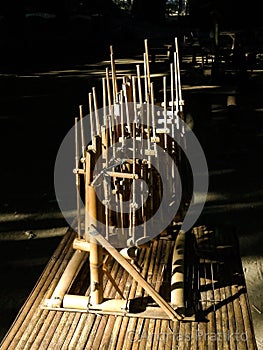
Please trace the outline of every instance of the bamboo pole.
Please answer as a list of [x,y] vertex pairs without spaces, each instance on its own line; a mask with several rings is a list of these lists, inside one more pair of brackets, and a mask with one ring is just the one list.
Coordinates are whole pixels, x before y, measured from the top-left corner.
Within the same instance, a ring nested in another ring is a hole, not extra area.
[[93,139],[95,135],[95,132],[93,119],[93,115],[92,100],[92,93],[89,93],[88,98],[89,96],[89,105],[90,119],[91,135],[91,139],[93,143]]
[[81,236],[81,224],[80,205],[80,185],[79,166],[79,154],[78,135],[78,118],[75,118],[75,174],[76,186],[77,212],[77,232],[79,239]]
[[107,92],[106,83],[106,79],[104,76],[102,79],[102,83],[103,99],[103,121],[104,125],[106,125],[107,115],[106,104],[107,106]]
[[166,76],[164,76],[163,79],[163,90],[164,108],[164,114],[163,112],[164,118],[164,127],[165,131],[164,138],[164,147],[166,151],[167,149],[167,132],[166,134],[167,126],[167,89]]
[[[82,154],[82,160],[85,156],[85,151],[86,145],[84,133],[83,118],[83,110],[82,105],[79,105],[79,112],[80,122],[81,134],[81,138]],[[84,162],[83,163],[84,165]]]
[[151,86],[150,77],[149,60],[148,45],[148,40],[146,39],[144,40],[145,50],[146,66],[147,83],[148,90],[147,88],[148,94],[150,94],[150,90]]
[[86,254],[80,251],[75,251],[72,257],[62,275],[51,297],[48,302],[48,306],[51,307],[56,308],[61,306],[64,296],[66,293],[68,289],[73,282],[73,281],[83,264],[85,260]]
[[98,136],[101,136],[101,131],[99,117],[98,113],[97,100],[96,91],[95,87],[92,88],[93,98],[94,109],[96,124],[96,132]]
[[[102,248],[91,235],[89,235],[90,241],[90,270],[91,290],[90,294],[91,300],[90,299],[91,305],[96,304],[100,304],[103,299],[103,274],[102,265],[103,263]],[[97,215],[96,194],[94,187],[88,184],[86,194],[88,198],[89,204],[89,209],[88,207],[90,218],[90,226],[92,222],[96,222]]]
[[112,76],[113,94],[113,103],[115,104],[117,101],[117,94],[118,90],[117,85],[116,71],[114,55],[113,51],[113,47],[111,44],[110,49],[111,67]]

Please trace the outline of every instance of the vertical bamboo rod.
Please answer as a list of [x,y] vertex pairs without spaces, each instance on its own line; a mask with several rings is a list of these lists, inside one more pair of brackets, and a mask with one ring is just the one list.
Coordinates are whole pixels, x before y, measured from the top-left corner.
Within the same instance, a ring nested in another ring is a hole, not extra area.
[[148,89],[147,90],[149,95],[150,91],[150,84],[151,84],[150,80],[150,76],[149,61],[148,44],[148,40],[146,39],[144,40],[145,50],[146,66],[147,82]]
[[129,134],[131,133],[130,124],[129,105],[128,107],[127,87],[126,84],[123,84],[122,86],[124,94],[125,108],[126,112],[127,124],[127,129]]
[[134,76],[132,76],[132,88],[133,98],[134,114],[134,122],[137,115],[137,106],[136,91],[136,86],[135,81],[136,77]]
[[176,36],[175,39],[175,49],[177,57],[177,66],[178,78],[178,82],[179,98],[179,106],[183,107],[182,106],[182,94],[181,85],[180,70],[179,53],[178,44],[178,40]]
[[175,94],[175,100],[176,108],[175,108],[177,123],[177,129],[179,126],[178,121],[179,103],[179,99],[178,82],[178,78],[177,61],[177,55],[178,54],[174,53],[174,76]]
[[137,73],[137,78],[138,88],[139,100],[140,108],[142,108],[142,97],[141,82],[140,66],[141,65],[136,65]]
[[93,118],[93,114],[92,101],[92,93],[90,93],[88,94],[89,100],[89,105],[90,119],[91,135],[91,139],[93,143],[93,140],[95,133]]
[[75,170],[76,188],[77,208],[77,232],[79,239],[81,236],[81,224],[80,205],[80,191],[79,164],[79,158],[78,131],[78,118],[75,118]]
[[167,148],[167,132],[166,134],[167,126],[167,91],[166,76],[164,76],[163,79],[163,91],[164,107],[164,114],[163,112],[164,118],[164,127],[165,131],[164,138],[164,145],[165,151]]
[[145,102],[149,101],[148,100],[148,93],[147,84],[148,86],[147,77],[147,66],[146,59],[146,55],[144,52],[143,56],[144,60],[144,87],[145,93],[144,91],[145,97]]
[[95,87],[92,88],[93,98],[94,109],[96,124],[96,132],[98,136],[101,136],[101,131],[99,117],[97,104],[97,100],[96,91]]
[[[103,263],[102,246],[98,244],[94,238],[89,233],[90,249],[90,256],[89,260],[90,264],[90,278],[91,284],[90,299],[91,305],[98,304],[102,303],[103,297]],[[91,172],[86,177],[85,189],[86,201],[86,210],[87,220],[86,222],[87,234],[90,232],[92,225],[96,227],[97,213],[96,193],[94,187],[90,185],[91,177]],[[87,173],[90,172],[92,159],[90,152],[87,152],[86,157],[88,163],[87,168]]]
[[115,104],[117,101],[116,96],[117,98],[117,85],[116,72],[114,56],[113,50],[113,46],[111,44],[110,49],[111,66],[112,78],[113,96],[113,103]]
[[107,91],[106,86],[106,78],[104,77],[102,78],[102,82],[103,98],[103,122],[105,126],[106,124],[107,114],[106,105],[107,107],[107,102],[106,102],[107,100],[106,89]]
[[112,129],[110,130],[114,131],[114,113],[112,104],[111,93],[110,82],[109,73],[109,69],[107,66],[106,71],[106,82],[107,90],[108,102],[109,110],[109,114],[111,117],[111,125]]
[[122,148],[124,145],[124,139],[125,135],[124,130],[124,111],[123,94],[123,90],[121,90],[120,93],[120,105],[121,127],[121,132],[122,144]]

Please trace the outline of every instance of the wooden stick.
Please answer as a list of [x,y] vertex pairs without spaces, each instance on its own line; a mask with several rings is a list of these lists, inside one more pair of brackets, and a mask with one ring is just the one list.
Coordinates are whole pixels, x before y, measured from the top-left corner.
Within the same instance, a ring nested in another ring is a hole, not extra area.
[[119,263],[137,282],[142,286],[155,301],[172,320],[176,320],[177,319],[181,320],[184,318],[176,312],[151,286],[141,275],[123,256],[100,234],[94,229],[92,235]]
[[113,286],[121,297],[122,297],[123,300],[124,298],[123,294],[122,292],[115,281],[108,269],[106,265],[107,264],[103,264],[103,271],[111,282]]

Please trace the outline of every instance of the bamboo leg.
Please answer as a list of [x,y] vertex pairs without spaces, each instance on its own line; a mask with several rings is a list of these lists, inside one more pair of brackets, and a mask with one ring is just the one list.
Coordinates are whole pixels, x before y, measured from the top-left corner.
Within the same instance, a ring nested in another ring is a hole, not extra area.
[[[103,272],[102,268],[103,260],[102,250],[102,246],[98,244],[90,234],[90,271],[91,289],[90,298],[91,305],[96,304],[100,304],[103,299]],[[91,217],[91,221],[96,220],[97,213],[96,202],[96,194],[95,190],[93,186],[88,186],[88,190],[86,194],[88,198],[89,202],[89,214]]]

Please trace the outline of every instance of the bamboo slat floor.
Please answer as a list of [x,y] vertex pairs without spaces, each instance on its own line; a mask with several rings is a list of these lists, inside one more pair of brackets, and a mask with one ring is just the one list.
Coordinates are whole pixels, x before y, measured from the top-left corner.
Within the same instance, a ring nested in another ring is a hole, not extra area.
[[[238,247],[238,241],[234,234],[211,231],[201,226],[195,228],[187,235],[185,259],[185,297],[187,311],[195,313],[195,321],[171,321],[166,318],[132,317],[121,315],[47,310],[42,307],[45,299],[50,297],[73,252],[72,244],[75,234],[72,230],[68,231],[57,248],[37,283],[2,342],[1,350],[20,349],[95,349],[123,349],[127,350],[144,349],[199,349],[228,349],[253,350],[257,349],[244,277]],[[173,249],[174,241],[168,236],[152,241],[149,248],[143,248],[140,253],[138,263],[142,268],[142,274],[153,287],[169,302],[170,295],[171,254]],[[143,303],[147,300],[148,305],[155,305],[147,294],[115,260],[109,259],[109,266],[112,275],[126,298],[135,298]],[[89,295],[89,267],[88,258],[70,289],[71,294]],[[120,297],[109,281],[104,276],[104,297]]]

